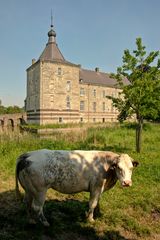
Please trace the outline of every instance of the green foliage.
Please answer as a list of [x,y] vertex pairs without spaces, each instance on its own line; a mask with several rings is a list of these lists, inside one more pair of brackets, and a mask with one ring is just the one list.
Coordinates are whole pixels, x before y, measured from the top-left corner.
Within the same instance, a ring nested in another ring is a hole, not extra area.
[[24,109],[19,107],[15,105],[16,106],[7,106],[9,107],[2,106],[0,103],[0,114],[6,114],[19,113],[24,112]]
[[[138,120],[140,117],[144,118],[148,117],[154,119],[158,117],[160,110],[160,59],[158,59],[157,64],[154,65],[156,59],[159,55],[159,51],[152,51],[146,56],[145,46],[143,46],[141,38],[137,38],[136,41],[137,49],[133,51],[132,55],[128,49],[124,51],[123,59],[123,63],[122,67],[117,67],[117,74],[113,74],[110,76],[116,78],[119,84],[122,88],[122,92],[120,98],[108,97],[113,100],[114,106],[118,108],[120,112],[119,120],[124,120],[132,114],[136,114]],[[125,86],[123,79],[127,77],[129,84]]]
[[[128,49],[124,51],[123,59],[123,63],[122,67],[117,67],[117,74],[111,74],[111,77],[115,78],[122,89],[122,91],[118,98],[109,96],[107,97],[113,101],[113,105],[120,111],[118,118],[119,121],[122,122],[132,115],[134,114],[137,120],[136,137],[136,148],[137,152],[141,152],[141,139],[143,124],[143,119],[159,119],[160,115],[160,59],[155,63],[156,59],[159,55],[159,51],[152,51],[146,57],[146,52],[145,47],[142,43],[141,38],[137,38],[136,41],[137,49],[131,54]],[[124,79],[128,79],[128,84],[124,84]]]

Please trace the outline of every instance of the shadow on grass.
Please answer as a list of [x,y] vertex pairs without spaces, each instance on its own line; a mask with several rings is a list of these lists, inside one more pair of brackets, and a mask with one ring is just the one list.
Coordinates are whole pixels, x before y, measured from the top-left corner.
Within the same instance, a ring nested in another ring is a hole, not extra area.
[[105,145],[102,150],[105,151],[111,151],[119,153],[124,153],[131,150],[131,148],[129,147],[123,147],[119,144],[120,145],[116,144],[118,145],[115,144],[115,145],[110,146],[112,145]]
[[90,144],[83,142],[84,143],[80,143],[77,147],[77,149],[88,150],[88,149],[93,150],[106,151],[110,151],[119,153],[123,153],[128,151],[128,152],[132,150],[133,149],[129,146],[122,147],[122,145],[120,144],[109,145],[105,144],[101,145],[100,143],[100,145],[96,144]]
[[26,210],[24,204],[16,201],[14,191],[9,191],[0,193],[0,239],[3,240],[61,240],[111,240],[129,240],[124,237],[117,231],[106,231],[106,226],[100,236],[96,231],[96,222],[92,224],[87,223],[85,217],[85,212],[87,209],[88,203],[84,201],[80,201],[72,199],[64,200],[52,200],[46,201],[44,209],[45,214],[47,218],[50,223],[50,227],[46,228],[39,224],[33,226],[27,223],[27,219]]

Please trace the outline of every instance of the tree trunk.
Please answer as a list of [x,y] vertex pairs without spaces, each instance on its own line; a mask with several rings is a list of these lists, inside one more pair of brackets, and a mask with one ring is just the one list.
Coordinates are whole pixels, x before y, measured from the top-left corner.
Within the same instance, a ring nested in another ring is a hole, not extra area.
[[141,152],[141,148],[142,136],[143,120],[143,119],[140,115],[138,118],[137,116],[138,124],[137,122],[136,133],[136,150],[139,154]]

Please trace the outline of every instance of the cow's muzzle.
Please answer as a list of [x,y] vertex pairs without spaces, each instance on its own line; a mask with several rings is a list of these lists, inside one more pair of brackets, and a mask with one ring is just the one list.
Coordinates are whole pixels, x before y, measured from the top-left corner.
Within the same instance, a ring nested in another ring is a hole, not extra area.
[[124,187],[127,187],[132,186],[132,181],[130,180],[124,180],[122,183],[123,188]]

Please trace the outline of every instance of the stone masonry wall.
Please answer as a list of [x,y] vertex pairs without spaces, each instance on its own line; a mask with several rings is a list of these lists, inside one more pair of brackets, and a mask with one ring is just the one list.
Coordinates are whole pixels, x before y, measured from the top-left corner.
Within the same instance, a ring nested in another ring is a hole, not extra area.
[[41,120],[41,124],[44,124],[56,122],[63,121],[67,122],[74,121],[78,118],[79,110],[79,68],[74,66],[66,65],[58,63],[46,62],[46,61],[41,63],[41,87],[40,104],[41,114],[40,112]]
[[28,69],[27,70],[27,91],[26,104],[27,118],[28,123],[35,123],[39,124],[39,114],[37,114],[37,110],[40,109],[40,63],[38,62],[34,64]]
[[79,87],[80,89],[80,104],[81,106],[81,101],[84,102],[84,109],[80,109],[80,121],[89,122],[101,122],[112,121],[116,121],[117,116],[118,112],[117,111],[112,105],[112,101],[106,98],[106,96],[118,96],[118,92],[120,92],[120,90],[115,88],[111,88],[104,86],[100,86],[85,84],[81,83]]
[[27,91],[26,106],[28,123],[47,124],[56,123],[79,122],[101,122],[116,121],[117,116],[118,112],[114,109],[112,105],[112,101],[106,98],[106,95],[114,96],[118,96],[119,89],[102,86],[86,84],[79,82],[79,68],[78,66],[47,61],[38,61],[30,67],[27,71]]

